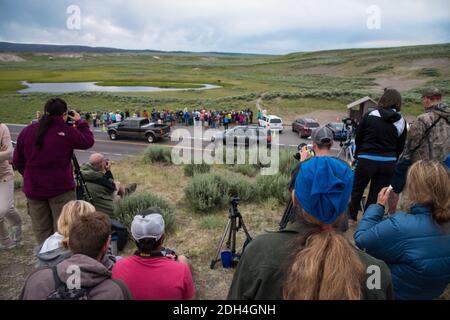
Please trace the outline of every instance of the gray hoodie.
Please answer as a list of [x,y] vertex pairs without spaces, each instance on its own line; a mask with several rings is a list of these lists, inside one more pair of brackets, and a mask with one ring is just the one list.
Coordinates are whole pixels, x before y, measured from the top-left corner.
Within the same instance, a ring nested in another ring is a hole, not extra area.
[[[126,285],[119,280],[111,279],[111,272],[100,262],[87,256],[80,254],[76,254],[61,262],[57,266],[57,272],[59,277],[62,282],[66,282],[71,275],[73,278],[73,273],[67,273],[75,266],[79,268],[80,272],[80,287],[89,289],[88,296],[89,300],[131,300],[132,296]],[[44,300],[52,293],[56,290],[56,286],[51,268],[38,269],[29,276],[25,283],[20,299],[27,300]]]

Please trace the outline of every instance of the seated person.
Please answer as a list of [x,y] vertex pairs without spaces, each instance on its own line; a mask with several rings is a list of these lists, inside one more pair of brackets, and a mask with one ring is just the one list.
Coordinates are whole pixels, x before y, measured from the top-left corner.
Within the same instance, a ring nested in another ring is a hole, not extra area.
[[115,280],[111,279],[111,273],[101,262],[108,250],[110,244],[111,224],[108,216],[102,213],[97,212],[93,212],[81,216],[73,222],[70,229],[69,248],[73,253],[71,257],[63,261],[51,268],[39,269],[31,274],[26,281],[20,297],[23,300],[45,300],[64,290],[68,290],[66,283],[70,282],[68,277],[75,277],[74,266],[79,267],[80,276],[80,289],[85,290],[87,299],[92,300],[130,300],[132,297],[128,289],[124,283],[119,280]]
[[86,182],[87,187],[92,197],[92,202],[96,209],[109,215],[112,216],[114,209],[114,202],[119,200],[125,196],[133,193],[136,189],[136,184],[134,183],[123,187],[119,182],[115,182],[111,170],[111,164],[101,153],[95,153],[90,156],[89,161],[81,166],[81,172]]
[[[95,207],[89,203],[81,200],[77,200],[69,202],[64,206],[58,219],[57,226],[58,231],[48,238],[47,238],[43,244],[36,249],[36,253],[38,260],[37,267],[51,267],[72,256],[72,252],[69,249],[69,231],[74,221],[78,220],[81,216],[95,212]],[[111,270],[116,260],[114,256],[107,254],[102,261],[103,264],[110,270]]]
[[161,212],[158,208],[150,208],[142,212],[134,217],[131,227],[131,232],[136,244],[137,248],[135,255],[119,260],[114,267],[112,272],[113,278],[121,280],[126,283],[136,300],[183,300],[192,299],[195,294],[195,289],[190,269],[187,260],[184,256],[177,256],[172,252],[167,255],[167,250],[162,247],[164,239],[164,222]]
[[[240,259],[228,295],[228,299],[239,300],[278,300],[282,299],[303,300],[347,300],[370,299],[389,299],[393,293],[389,269],[385,263],[370,256],[354,247],[338,229],[342,219],[346,218],[344,213],[347,208],[351,192],[353,176],[350,167],[338,159],[323,156],[313,158],[303,164],[296,180],[295,188],[292,193],[292,200],[301,217],[281,231],[264,234],[257,237],[249,244]],[[373,267],[378,270],[379,283],[376,287],[368,286],[373,284],[369,278]]]
[[394,298],[412,300],[437,299],[443,292],[450,281],[450,179],[449,172],[439,161],[419,161],[411,166],[407,175],[405,193],[410,205],[407,212],[398,212],[388,218],[384,219],[385,207],[391,188],[383,188],[379,194],[377,203],[368,207],[354,235],[356,245],[375,257],[384,260],[389,266],[392,273],[394,293]]

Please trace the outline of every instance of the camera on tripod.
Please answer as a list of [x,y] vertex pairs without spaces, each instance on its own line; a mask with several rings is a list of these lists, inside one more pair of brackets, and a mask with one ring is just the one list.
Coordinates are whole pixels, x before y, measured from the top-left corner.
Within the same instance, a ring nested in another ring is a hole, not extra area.
[[239,204],[240,198],[237,196],[232,196],[230,199],[230,204],[233,208],[237,208],[237,207]]
[[351,118],[346,118],[342,120],[342,121],[346,130],[351,129],[351,128],[356,126],[356,122]]
[[[252,239],[246,227],[238,207],[240,199],[236,194],[230,197],[230,205],[228,221],[225,227],[225,229],[222,235],[214,257],[211,262],[210,268],[214,269],[216,262],[222,261],[223,268],[232,268],[236,266],[243,252]],[[236,251],[236,240],[237,232],[242,228],[246,237],[246,239],[240,253]],[[222,249],[224,242],[226,247],[222,252]]]

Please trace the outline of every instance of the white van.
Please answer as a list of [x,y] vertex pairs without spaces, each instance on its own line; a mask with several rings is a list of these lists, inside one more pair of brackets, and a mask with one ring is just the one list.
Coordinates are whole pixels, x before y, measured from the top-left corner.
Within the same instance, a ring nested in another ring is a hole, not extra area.
[[271,130],[272,131],[277,131],[281,134],[284,130],[283,123],[282,119],[276,116],[272,115],[263,115],[261,119],[259,121],[259,125],[266,128]]

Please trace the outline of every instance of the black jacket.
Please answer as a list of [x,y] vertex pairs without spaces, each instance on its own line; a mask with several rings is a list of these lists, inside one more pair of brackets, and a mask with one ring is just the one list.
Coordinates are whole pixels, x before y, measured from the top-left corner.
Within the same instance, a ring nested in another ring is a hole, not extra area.
[[377,109],[365,115],[357,129],[355,141],[356,146],[355,155],[356,159],[359,154],[390,157],[394,157],[398,158],[403,151],[407,135],[406,122],[404,118],[394,109],[377,108]]

